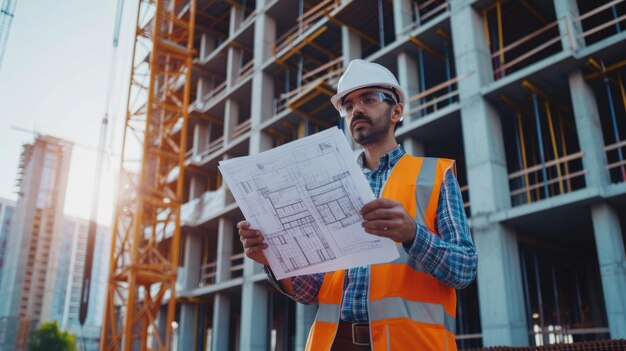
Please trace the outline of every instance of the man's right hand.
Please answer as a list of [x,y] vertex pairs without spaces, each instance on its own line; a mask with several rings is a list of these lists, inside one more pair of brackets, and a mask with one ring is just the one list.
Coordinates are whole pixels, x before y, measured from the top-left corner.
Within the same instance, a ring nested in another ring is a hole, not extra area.
[[269,265],[268,261],[263,252],[268,246],[264,241],[264,237],[260,231],[255,229],[250,229],[250,223],[244,220],[237,223],[237,226],[241,242],[242,242],[245,253],[247,257],[263,265]]

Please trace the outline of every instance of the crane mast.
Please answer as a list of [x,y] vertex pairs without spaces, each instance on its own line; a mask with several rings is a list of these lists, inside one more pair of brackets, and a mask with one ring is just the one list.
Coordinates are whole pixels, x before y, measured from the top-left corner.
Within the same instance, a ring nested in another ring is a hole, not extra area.
[[120,187],[114,222],[108,287],[100,350],[171,350],[172,324],[175,312],[175,295],[180,239],[180,208],[183,202],[184,169],[192,63],[195,20],[195,0],[140,0],[137,13],[137,21],[125,122],[120,173]]

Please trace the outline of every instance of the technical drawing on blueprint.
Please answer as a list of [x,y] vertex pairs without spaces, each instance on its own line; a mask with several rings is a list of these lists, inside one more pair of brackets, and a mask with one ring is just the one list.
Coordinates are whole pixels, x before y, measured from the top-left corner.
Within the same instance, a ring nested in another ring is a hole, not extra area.
[[252,225],[263,233],[269,246],[265,254],[275,275],[279,279],[295,275],[323,272],[375,263],[388,262],[399,256],[392,240],[368,234],[361,227],[362,218],[359,211],[362,206],[374,198],[371,190],[358,166],[343,134],[336,127],[316,134],[261,153],[220,162],[220,170],[244,215]]

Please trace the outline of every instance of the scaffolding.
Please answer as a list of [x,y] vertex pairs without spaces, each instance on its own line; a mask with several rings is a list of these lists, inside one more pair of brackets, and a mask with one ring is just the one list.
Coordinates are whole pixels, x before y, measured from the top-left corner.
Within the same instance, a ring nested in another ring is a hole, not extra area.
[[[500,79],[510,74],[556,53],[562,51],[561,43],[563,39],[567,40],[569,49],[573,50],[574,46],[571,29],[566,18],[556,18],[553,9],[545,9],[539,8],[528,0],[514,1],[498,0],[482,10],[483,19],[486,41],[491,53],[491,58],[493,69],[494,79]],[[513,18],[521,16],[522,12],[528,16],[525,26],[518,26]],[[559,23],[566,29],[565,34],[559,31]]]
[[[100,350],[130,350],[137,346],[141,349],[168,350],[172,348],[172,325],[176,308],[176,286],[180,233],[180,207],[185,201],[183,194],[185,159],[192,62],[194,51],[195,0],[183,2],[175,1],[146,1],[139,2],[137,14],[137,27],[133,55],[124,137],[120,178],[128,181],[116,209],[112,241],[110,274]],[[140,54],[140,45],[145,45],[151,49],[145,57]]]
[[505,95],[500,96],[499,101],[506,106],[511,117],[510,124],[512,133],[513,147],[509,147],[508,156],[510,168],[509,179],[511,193],[511,201],[514,206],[532,202],[573,191],[585,187],[584,176],[586,172],[582,166],[582,159],[583,153],[579,149],[570,109],[567,105],[555,98],[527,80],[521,83],[527,103],[521,103]]

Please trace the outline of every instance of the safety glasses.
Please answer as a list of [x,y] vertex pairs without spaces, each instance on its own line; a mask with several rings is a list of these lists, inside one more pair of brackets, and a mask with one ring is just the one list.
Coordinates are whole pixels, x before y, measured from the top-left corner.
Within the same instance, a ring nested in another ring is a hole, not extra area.
[[384,101],[389,101],[394,104],[398,103],[394,99],[391,95],[381,92],[366,92],[354,98],[347,100],[343,101],[339,109],[340,116],[343,118],[351,114],[355,106],[361,104],[365,107],[372,107]]

